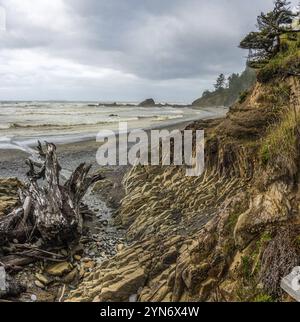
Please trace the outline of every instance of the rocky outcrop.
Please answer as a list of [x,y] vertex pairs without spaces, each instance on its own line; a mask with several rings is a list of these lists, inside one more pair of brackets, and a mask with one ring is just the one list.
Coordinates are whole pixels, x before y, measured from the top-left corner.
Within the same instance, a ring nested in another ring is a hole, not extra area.
[[151,98],[149,99],[147,99],[139,104],[140,107],[151,107],[155,106],[155,101]]
[[[281,123],[283,111],[288,112],[290,107],[296,105],[296,110],[300,109],[299,98],[299,80],[291,78],[285,81],[289,88],[287,99],[285,91],[279,92],[274,81],[273,86],[258,84],[242,103],[238,103],[232,107],[227,117],[222,120],[202,121],[189,125],[189,129],[205,129],[206,137],[206,172],[200,177],[186,177],[184,169],[180,167],[135,167],[130,170],[124,180],[125,194],[116,220],[127,228],[128,246],[120,251],[115,257],[95,268],[85,276],[78,289],[69,294],[69,301],[126,301],[130,300],[147,301],[264,301],[282,297],[278,280],[297,263],[299,256],[300,217],[299,206],[300,197],[298,168],[290,166],[288,171],[273,160],[266,159],[261,153],[265,138],[270,136],[270,123],[276,129]],[[292,148],[300,151],[297,139],[291,140]],[[280,235],[289,235],[288,244]],[[296,160],[290,160],[291,164],[296,164]],[[279,275],[276,265],[281,267]],[[290,106],[286,107],[286,102],[290,102]],[[296,137],[298,132],[292,131]]]

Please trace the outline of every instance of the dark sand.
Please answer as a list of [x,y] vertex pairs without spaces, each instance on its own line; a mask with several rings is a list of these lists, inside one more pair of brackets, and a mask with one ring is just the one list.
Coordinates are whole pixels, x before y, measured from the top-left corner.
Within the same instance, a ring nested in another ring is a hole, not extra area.
[[[57,145],[57,152],[60,164],[61,164],[62,168],[67,170],[72,171],[81,163],[85,162],[93,165],[92,171],[100,170],[103,166],[98,165],[96,161],[96,153],[101,144],[95,140],[89,140],[80,142]],[[31,156],[27,153],[19,150],[8,149],[6,150],[0,150],[0,178],[16,177],[22,180],[26,178],[26,173],[29,167],[25,164],[25,160]],[[191,122],[189,121],[167,127],[165,129],[171,130],[176,128],[182,130]],[[123,172],[124,167],[115,166],[114,171],[119,171]]]
[[[75,168],[82,162],[87,162],[93,164],[93,167],[97,167],[96,160],[96,153],[99,143],[92,141],[82,142],[69,144],[65,144],[57,146],[57,150],[60,163],[64,169],[71,170]],[[12,150],[1,150],[0,159],[0,178],[12,177],[16,177],[20,179],[24,179],[28,170],[28,166],[25,164],[25,160],[31,156],[27,153],[19,150]]]

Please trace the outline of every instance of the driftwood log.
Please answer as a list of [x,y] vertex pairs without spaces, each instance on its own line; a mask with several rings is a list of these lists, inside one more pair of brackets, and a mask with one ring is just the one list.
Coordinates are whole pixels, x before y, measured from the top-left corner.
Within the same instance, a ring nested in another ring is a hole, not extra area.
[[26,160],[30,170],[27,174],[29,182],[19,193],[20,206],[7,215],[0,219],[0,246],[15,240],[20,243],[31,242],[35,237],[42,240],[43,248],[60,245],[65,245],[76,242],[80,238],[82,231],[82,216],[80,209],[82,206],[82,200],[88,189],[92,184],[105,178],[100,174],[89,176],[91,165],[80,164],[67,181],[62,184],[61,182],[60,173],[62,169],[58,161],[56,153],[56,146],[50,143],[46,143],[45,151],[39,141],[38,148],[38,160]]
[[8,274],[6,272],[5,268],[1,267],[0,268],[0,299],[3,298],[18,296],[20,293],[25,291],[26,290],[25,286],[22,285],[14,281],[14,279]]

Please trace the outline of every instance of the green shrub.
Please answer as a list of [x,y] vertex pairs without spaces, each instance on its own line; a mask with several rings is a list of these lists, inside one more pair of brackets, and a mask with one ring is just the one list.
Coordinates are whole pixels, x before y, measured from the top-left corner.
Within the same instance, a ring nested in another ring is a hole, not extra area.
[[262,244],[270,242],[272,239],[272,237],[270,233],[269,232],[265,232],[261,235],[260,240],[260,245],[262,245]]
[[263,145],[261,148],[260,154],[261,162],[265,165],[269,162],[270,158],[270,154],[269,147],[268,145]]
[[273,125],[269,128],[266,136],[263,140],[261,146],[259,156],[260,154],[260,159],[263,164],[271,163],[276,164],[280,159],[280,164],[287,166],[297,158],[297,154],[296,141],[297,140],[295,132],[300,120],[299,116],[294,114],[296,113],[291,110],[286,113],[281,121],[277,124]]
[[257,80],[262,83],[266,83],[272,80],[277,77],[286,76],[289,74],[289,70],[293,69],[294,70],[300,70],[300,38],[298,40],[290,41],[286,39],[282,40],[281,51],[273,58],[263,67],[259,70],[257,76]]
[[247,280],[249,280],[251,276],[251,269],[252,263],[251,265],[251,260],[248,256],[244,256],[241,258],[242,262],[242,269],[243,277]]
[[253,302],[274,302],[274,300],[270,295],[264,294],[260,294],[258,295],[254,298]]
[[295,240],[295,244],[297,248],[300,248],[300,235],[296,237]]
[[247,90],[245,91],[240,93],[239,99],[239,103],[242,104],[246,99],[249,93]]
[[235,212],[230,214],[226,223],[226,227],[225,225],[227,231],[232,232],[233,232],[234,229],[240,215],[240,213],[235,213]]

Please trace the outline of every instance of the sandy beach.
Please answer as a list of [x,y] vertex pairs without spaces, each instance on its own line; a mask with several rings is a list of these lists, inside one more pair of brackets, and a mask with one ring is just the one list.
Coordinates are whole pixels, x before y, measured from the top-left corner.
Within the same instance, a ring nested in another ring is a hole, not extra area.
[[[62,144],[57,144],[57,149],[60,165],[65,169],[71,171],[75,169],[79,164],[84,162],[92,164],[94,172],[102,168],[96,163],[96,153],[101,144],[95,140],[87,140],[79,142]],[[25,163],[25,161],[30,155],[24,151],[11,149],[2,149],[0,155],[0,178],[16,177],[22,180],[26,178],[26,172],[28,171],[28,167]],[[169,130],[177,129],[182,130],[193,121],[184,121],[184,122],[162,127],[155,127],[155,129],[161,129],[161,128]],[[116,172],[119,167],[113,167]],[[219,118],[219,115],[215,116]]]

